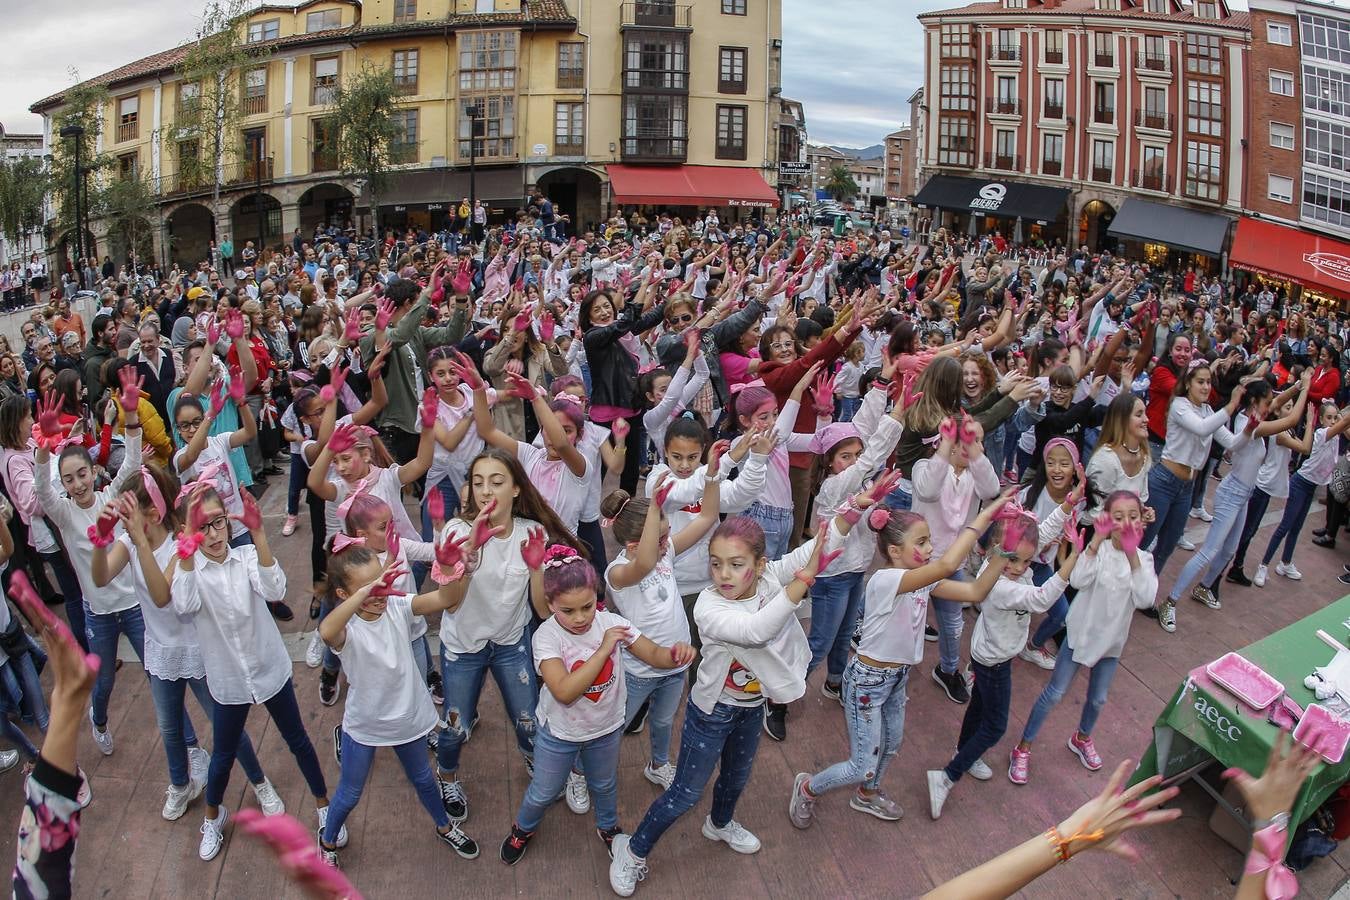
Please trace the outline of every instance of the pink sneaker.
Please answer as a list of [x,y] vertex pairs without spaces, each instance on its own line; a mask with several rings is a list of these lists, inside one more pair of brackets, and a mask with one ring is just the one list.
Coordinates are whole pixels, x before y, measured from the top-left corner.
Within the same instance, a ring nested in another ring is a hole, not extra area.
[[297,525],[297,516],[293,515],[287,515],[283,526],[282,535],[289,536],[295,532]]
[[1029,760],[1030,754],[1029,750],[1023,751],[1014,747],[1010,753],[1010,762],[1008,772],[1009,781],[1017,785],[1024,785],[1028,782],[1029,774]]
[[1101,759],[1090,736],[1080,740],[1077,732],[1073,732],[1068,742],[1068,746],[1079,758],[1083,766],[1090,771],[1096,771],[1101,769],[1103,764]]

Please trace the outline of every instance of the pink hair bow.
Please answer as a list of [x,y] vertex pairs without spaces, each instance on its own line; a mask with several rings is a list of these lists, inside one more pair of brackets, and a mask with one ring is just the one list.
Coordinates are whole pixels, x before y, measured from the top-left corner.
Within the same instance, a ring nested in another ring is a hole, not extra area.
[[651,362],[639,368],[637,372],[639,376],[655,370],[660,367],[658,362]]
[[167,507],[162,493],[148,467],[142,466],[141,471],[141,476],[144,487],[154,508],[162,520],[167,513]]
[[337,507],[337,514],[340,519],[345,519],[353,503],[358,496],[364,493],[368,493],[370,488],[373,483],[372,476],[377,476],[377,472],[373,472],[356,485],[349,494]]
[[204,488],[213,487],[216,476],[223,470],[224,464],[218,461],[204,465],[193,480],[183,485],[177,497],[177,502],[181,502],[195,492]]
[[340,533],[334,538],[332,546],[331,553],[336,554],[352,546],[366,546],[366,539],[363,537],[353,537]]
[[573,404],[579,407],[584,406],[584,400],[579,396],[563,391],[554,396],[553,400],[557,401],[559,400]]
[[1251,850],[1246,860],[1244,874],[1258,874],[1265,872],[1265,896],[1270,900],[1289,900],[1298,894],[1298,884],[1296,876],[1283,862],[1285,843],[1285,833],[1272,826],[1255,833]]
[[729,390],[733,396],[746,388],[763,387],[767,387],[762,379],[755,379],[755,380],[732,386]]

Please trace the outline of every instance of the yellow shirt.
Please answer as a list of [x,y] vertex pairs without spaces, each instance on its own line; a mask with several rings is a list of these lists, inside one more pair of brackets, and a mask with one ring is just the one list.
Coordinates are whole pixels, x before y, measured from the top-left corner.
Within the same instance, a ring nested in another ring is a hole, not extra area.
[[[144,395],[139,398],[137,411],[142,427],[143,445],[152,450],[156,461],[166,467],[171,464],[173,453],[173,446],[162,419],[151,402]],[[125,435],[125,413],[119,402],[116,432],[120,435]]]

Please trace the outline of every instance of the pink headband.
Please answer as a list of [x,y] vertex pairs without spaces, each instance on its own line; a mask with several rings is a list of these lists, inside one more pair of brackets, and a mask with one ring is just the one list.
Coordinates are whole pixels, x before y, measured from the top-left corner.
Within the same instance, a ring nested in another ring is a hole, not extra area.
[[1080,460],[1080,454],[1078,448],[1074,442],[1064,437],[1055,437],[1048,441],[1043,449],[1043,458],[1047,457],[1050,450],[1056,447],[1062,447],[1066,449],[1069,454],[1076,469],[1081,465]]
[[142,482],[153,506],[162,520],[167,515],[167,508],[161,491],[148,467],[143,466],[141,470]]
[[367,540],[363,537],[353,537],[340,533],[334,538],[331,550],[331,554],[337,554],[352,546],[365,546]]
[[1201,356],[1196,358],[1191,359],[1188,365],[1188,372],[1202,366],[1208,366],[1209,364],[1208,360],[1205,357]]
[[579,407],[584,406],[584,400],[581,398],[569,393],[564,390],[555,395],[552,399],[556,401],[562,401],[574,404]]

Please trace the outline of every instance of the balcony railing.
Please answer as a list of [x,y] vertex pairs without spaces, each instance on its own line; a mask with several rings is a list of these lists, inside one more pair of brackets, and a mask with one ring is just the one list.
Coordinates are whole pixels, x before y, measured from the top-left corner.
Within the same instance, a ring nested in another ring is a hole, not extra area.
[[1144,110],[1136,110],[1134,118],[1135,127],[1169,131],[1173,130],[1174,115],[1170,114],[1155,113]]
[[320,172],[334,171],[339,168],[336,148],[330,150],[326,149],[317,150],[312,153],[312,172]]
[[1045,160],[1042,163],[1042,174],[1046,175],[1057,176],[1061,175],[1062,169],[1062,163],[1059,161]]
[[1170,193],[1172,192],[1172,177],[1163,174],[1151,173],[1142,173],[1137,170],[1132,170],[1131,182],[1135,188]]
[[1001,171],[1020,171],[1022,167],[1022,155],[1007,155],[986,152],[984,159],[984,168]]
[[989,58],[993,60],[1014,62],[1022,60],[1021,46],[991,45],[989,49]]
[[[168,199],[196,194],[211,193],[214,189],[214,180],[208,166],[203,166],[185,171],[162,175],[151,183],[152,190],[162,198]],[[228,163],[224,168],[222,187],[231,190],[250,187],[259,183],[268,184],[274,180],[274,160],[267,156],[259,163],[251,160]]]
[[1113,108],[1096,108],[1093,112],[1092,121],[1096,124],[1111,125],[1115,124],[1115,113]]
[[1047,49],[1044,53],[1046,63],[1058,65],[1063,64],[1064,60],[1064,53],[1062,49],[1054,50]]
[[990,114],[1007,115],[1021,115],[1020,100],[1015,99],[987,97],[986,100],[986,112]]
[[267,99],[265,94],[254,96],[246,96],[241,98],[240,109],[242,115],[247,116],[261,114],[267,112]]
[[138,122],[134,120],[126,123],[118,123],[116,130],[116,141],[120,143],[136,139],[138,132]]
[[557,87],[560,89],[579,89],[584,87],[584,70],[581,68],[561,68],[557,70]]
[[1137,54],[1136,65],[1138,69],[1155,72],[1164,73],[1169,72],[1171,68],[1170,56],[1163,53],[1151,53],[1142,51]]
[[1094,166],[1091,171],[1091,180],[1104,183],[1111,183],[1113,180],[1113,169],[1109,168],[1100,168]]
[[1064,108],[1062,104],[1055,104],[1045,103],[1043,115],[1045,119],[1054,119],[1058,120],[1064,118]]
[[622,4],[621,9],[621,25],[626,26],[641,26],[687,28],[691,28],[691,7],[687,5],[678,6],[673,3],[661,2],[657,0],[638,0]]
[[640,129],[637,134],[625,135],[621,141],[622,155],[625,161],[648,162],[683,162],[687,157],[687,138],[653,133],[649,134]]
[[1114,54],[1108,53],[1094,53],[1094,65],[1098,68],[1113,68],[1115,64]]

